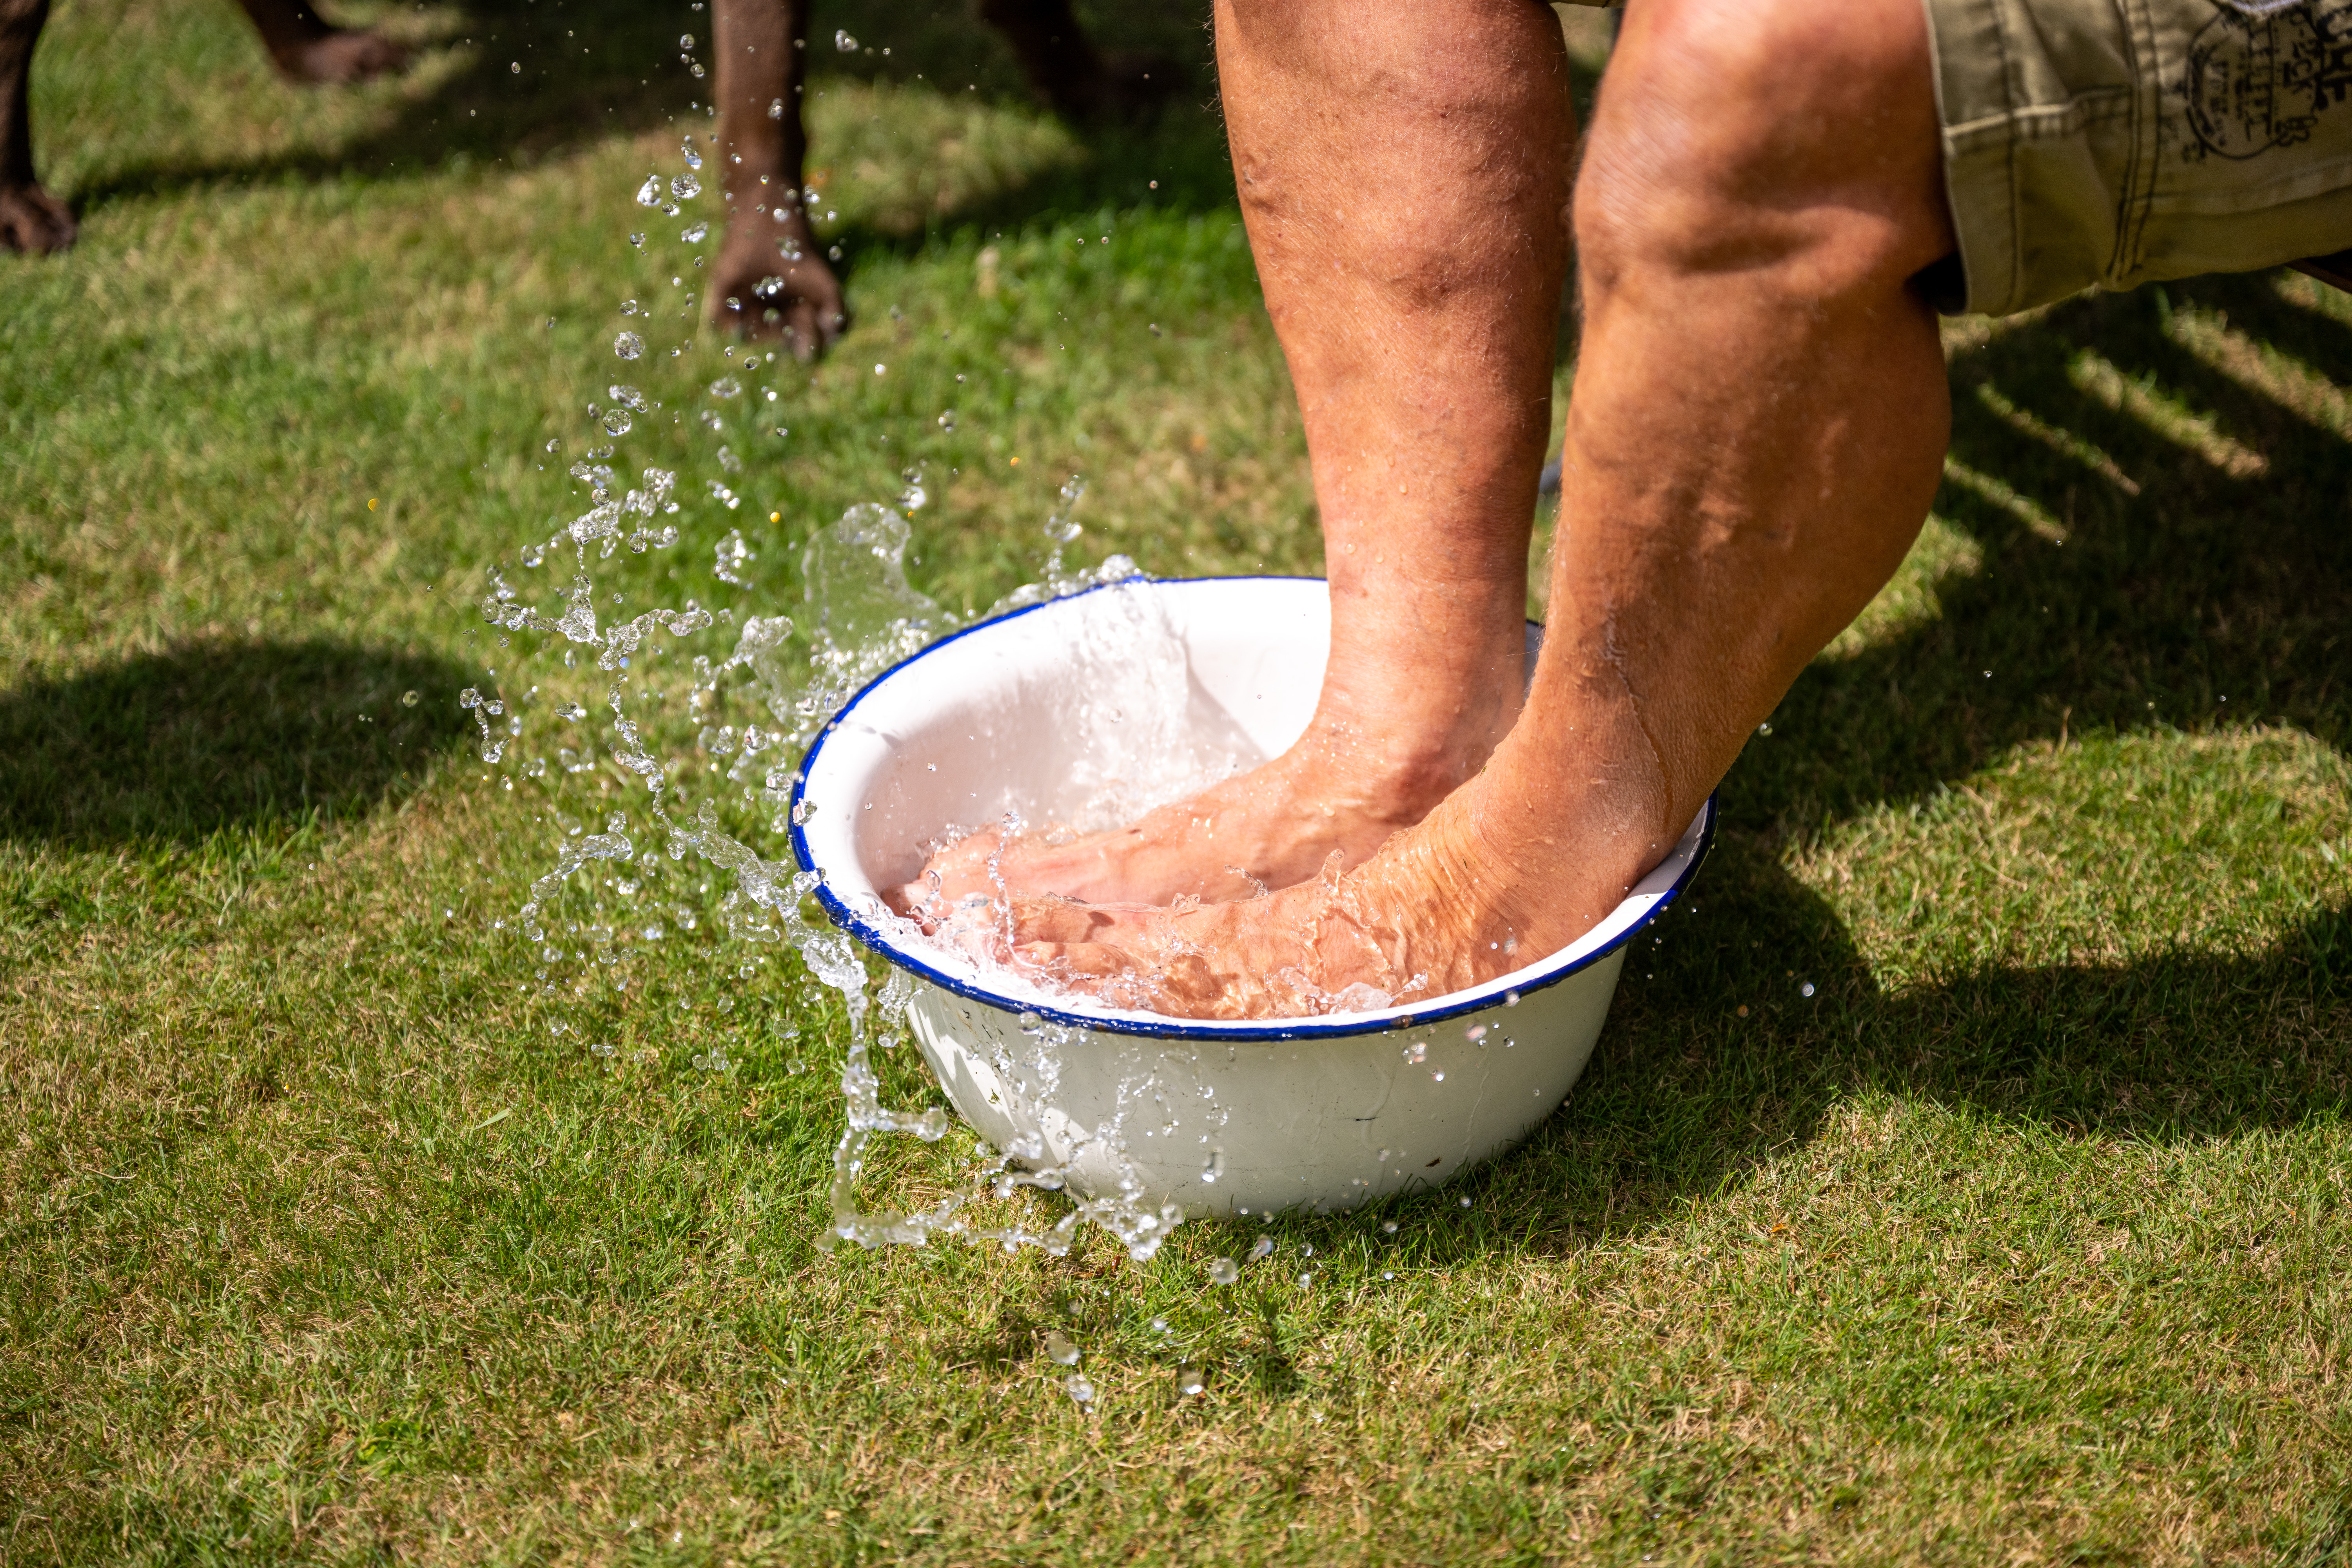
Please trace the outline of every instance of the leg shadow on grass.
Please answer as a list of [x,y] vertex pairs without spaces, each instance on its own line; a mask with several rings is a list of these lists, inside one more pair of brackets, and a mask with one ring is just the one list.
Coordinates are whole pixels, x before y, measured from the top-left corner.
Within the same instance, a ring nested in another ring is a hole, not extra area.
[[1751,744],[1731,780],[1731,812],[1745,824],[1806,832],[1885,803],[1916,799],[2019,745],[2088,735],[2262,723],[2294,726],[2341,750],[2352,742],[2352,325],[2323,306],[2318,284],[2285,274],[2197,280],[2074,300],[1955,357],[1952,457],[1935,508],[1941,527],[1972,550],[1934,585],[1940,611],[1849,658],[1817,660],[1773,716],[1774,740]]
[[1570,1248],[1607,1231],[1653,1224],[1811,1140],[1835,1104],[1879,1092],[2039,1128],[2051,1136],[2168,1142],[2226,1138],[2343,1112],[2352,1101],[2352,908],[2320,910],[2264,952],[2239,955],[2183,947],[2119,965],[1990,966],[1916,989],[1883,991],[1825,901],[1780,868],[1768,845],[1753,842],[1722,847],[1697,886],[1696,912],[1666,921],[1661,946],[1635,949],[1607,1034],[1568,1107],[1517,1152],[1478,1178],[1480,1209],[1518,1217],[1533,1249]]
[[472,726],[455,700],[465,672],[446,659],[320,640],[293,643],[199,645],[123,659],[78,675],[0,689],[0,839],[93,846],[141,841],[190,844],[225,829],[269,830],[364,811],[410,790],[437,756],[462,742]]

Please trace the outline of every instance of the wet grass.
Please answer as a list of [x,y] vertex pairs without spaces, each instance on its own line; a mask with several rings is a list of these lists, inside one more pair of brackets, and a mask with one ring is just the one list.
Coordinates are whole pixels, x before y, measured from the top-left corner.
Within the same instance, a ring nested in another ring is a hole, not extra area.
[[[47,169],[86,221],[72,256],[0,264],[0,1552],[6,1562],[1991,1561],[2326,1563],[2352,1552],[2344,1376],[2352,1005],[2352,307],[2293,276],[2197,281],[1948,332],[1959,428],[1937,516],[1898,582],[1803,679],[1726,784],[1727,829],[1693,905],[1637,956],[1592,1068],[1530,1143],[1439,1195],[1269,1226],[1279,1250],[1221,1290],[1205,1269],[1258,1231],[1197,1225],[1140,1268],[1097,1236],[1066,1260],[959,1251],[818,1253],[842,1023],[774,948],[722,938],[711,869],[655,856],[574,880],[553,965],[503,929],[571,826],[645,805],[602,730],[550,713],[611,679],[488,629],[472,606],[494,565],[534,603],[555,603],[519,552],[580,509],[568,478],[620,373],[658,402],[619,455],[680,472],[680,544],[597,563],[600,595],[791,612],[809,531],[923,468],[914,577],[950,606],[977,608],[1034,573],[1055,488],[1084,470],[1087,560],[1122,550],[1160,573],[1315,568],[1297,415],[1255,294],[1212,111],[1082,139],[1027,108],[999,47],[953,13],[842,16],[876,55],[821,51],[812,124],[859,322],[824,367],[755,363],[693,328],[694,248],[629,197],[693,122],[677,18],[583,4],[390,13],[428,52],[410,79],[340,95],[280,88],[225,5],[90,0],[60,7],[37,84]],[[682,754],[677,790],[742,810],[677,695],[648,721]],[[971,1150],[962,1135],[883,1160],[877,1196],[936,1192]],[[1118,42],[1186,54],[1210,93],[1196,18],[1104,19]],[[459,686],[510,701],[525,734],[488,766]],[[1049,1325],[1076,1336],[1100,1397],[1082,1411],[1041,1349]],[[719,581],[712,550],[738,529],[752,587]],[[905,1050],[883,1058],[893,1100],[929,1093]],[[672,689],[688,647],[647,660],[638,690]],[[624,374],[608,345],[625,325],[651,345]]]

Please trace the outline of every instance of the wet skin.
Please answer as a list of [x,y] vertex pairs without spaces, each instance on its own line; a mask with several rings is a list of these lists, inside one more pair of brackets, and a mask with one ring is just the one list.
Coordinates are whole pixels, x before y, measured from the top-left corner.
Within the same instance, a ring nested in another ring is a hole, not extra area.
[[[1161,908],[1171,887],[1213,884],[1217,866],[1183,808],[1155,815],[1087,870],[1123,861],[1150,868],[1135,883],[1034,880],[1043,858],[1007,854],[1013,957],[1085,992],[1178,1016],[1234,1017],[1317,1011],[1351,983],[1397,996],[1444,994],[1558,951],[1602,918],[1667,851],[1801,669],[1888,579],[1920,527],[1938,477],[1950,415],[1935,321],[1908,279],[1955,247],[1944,202],[1925,23],[1912,0],[1864,0],[1842,7],[1654,0],[1632,9],[1600,99],[1570,210],[1560,37],[1546,11],[1501,0],[1367,7],[1331,0],[1226,0],[1217,7],[1218,55],[1245,219],[1307,420],[1334,578],[1333,660],[1323,700],[1426,765],[1432,714],[1506,714],[1504,626],[1516,636],[1525,538],[1547,419],[1552,313],[1572,225],[1585,319],[1567,437],[1547,640],[1525,706],[1488,750],[1456,736],[1458,785],[1433,803],[1402,789],[1381,806],[1380,774],[1340,781],[1371,795],[1339,864],[1259,899]],[[1286,759],[1290,794],[1264,794],[1255,838],[1319,847],[1313,758]],[[936,917],[970,867],[952,851],[901,899]],[[1424,665],[1413,628],[1456,611],[1455,638],[1488,654]],[[1395,634],[1350,647],[1350,618]],[[1441,569],[1362,574],[1363,557]],[[1461,593],[1461,563],[1485,593]]]

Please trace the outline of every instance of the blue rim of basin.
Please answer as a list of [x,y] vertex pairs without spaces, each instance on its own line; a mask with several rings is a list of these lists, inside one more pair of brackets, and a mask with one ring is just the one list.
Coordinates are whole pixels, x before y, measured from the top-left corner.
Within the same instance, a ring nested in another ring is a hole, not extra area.
[[[1453,1001],[1436,999],[1425,1007],[1387,1016],[1357,1014],[1248,1022],[1108,1016],[1067,1011],[1025,998],[1003,995],[940,971],[904,950],[852,910],[821,877],[814,893],[835,924],[876,954],[946,991],[1004,1012],[1034,1014],[1041,1020],[1101,1033],[1240,1042],[1269,1042],[1338,1037],[1417,1028],[1503,1005],[1502,993]],[[818,757],[830,737],[872,691],[906,668],[974,633],[1086,595],[1140,583],[1327,581],[1305,574],[1252,574],[1207,578],[1152,579],[1139,576],[1098,584],[974,622],[900,659],[860,688],[826,723],[803,759],[793,779],[790,842],[797,866],[805,872],[818,872],[798,810]],[[1561,968],[1510,989],[1520,996],[1559,984],[1624,947],[1656,921],[1683,893],[1710,853],[1717,831],[1717,795],[1711,794],[1704,806],[1700,840],[1688,863],[1643,917],[1614,938]]]

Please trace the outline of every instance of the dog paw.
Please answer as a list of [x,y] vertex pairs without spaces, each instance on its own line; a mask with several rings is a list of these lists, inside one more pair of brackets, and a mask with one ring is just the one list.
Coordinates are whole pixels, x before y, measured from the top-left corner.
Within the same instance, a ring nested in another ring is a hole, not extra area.
[[78,235],[78,224],[68,206],[35,183],[11,184],[0,184],[0,248],[35,255],[49,254],[71,247]]
[[272,56],[280,74],[296,82],[312,85],[349,85],[398,71],[407,65],[411,55],[406,47],[370,30],[335,29],[320,37],[290,47]]
[[755,340],[782,341],[801,363],[811,363],[830,348],[846,329],[849,320],[843,287],[830,267],[811,249],[787,259],[773,245],[751,245],[739,250],[731,245],[722,251],[709,287],[709,318],[712,324]]

